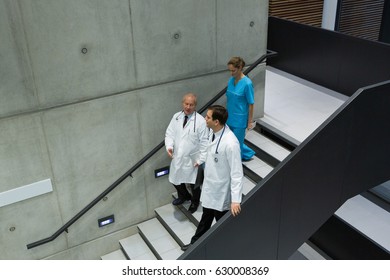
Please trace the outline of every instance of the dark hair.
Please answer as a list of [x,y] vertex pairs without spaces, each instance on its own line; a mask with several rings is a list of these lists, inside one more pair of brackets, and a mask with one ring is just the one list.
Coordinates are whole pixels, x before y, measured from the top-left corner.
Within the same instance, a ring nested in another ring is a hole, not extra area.
[[240,57],[232,57],[227,64],[228,66],[229,64],[236,68],[240,68],[241,67],[243,68],[245,65],[245,61]]
[[224,107],[220,105],[213,105],[208,107],[209,108],[207,109],[212,111],[212,119],[214,120],[218,120],[221,125],[225,125],[226,122],[228,118],[228,113],[225,107]]

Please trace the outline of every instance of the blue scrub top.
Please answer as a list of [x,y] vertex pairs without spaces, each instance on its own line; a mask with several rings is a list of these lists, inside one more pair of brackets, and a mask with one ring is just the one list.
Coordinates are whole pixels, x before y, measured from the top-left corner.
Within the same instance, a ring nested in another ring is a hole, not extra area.
[[228,117],[227,124],[232,127],[241,128],[246,128],[248,123],[249,105],[254,103],[254,90],[252,82],[246,75],[241,79],[240,79],[236,85],[234,84],[235,78],[231,77],[228,82],[228,85],[226,93],[227,99],[227,103]]

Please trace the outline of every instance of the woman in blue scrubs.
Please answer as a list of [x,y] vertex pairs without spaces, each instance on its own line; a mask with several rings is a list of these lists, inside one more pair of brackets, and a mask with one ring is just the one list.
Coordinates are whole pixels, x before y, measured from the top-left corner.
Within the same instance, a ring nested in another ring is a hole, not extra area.
[[240,57],[232,57],[227,64],[227,65],[232,77],[229,79],[226,93],[227,99],[228,118],[227,123],[230,128],[236,136],[239,141],[241,150],[241,156],[243,161],[249,161],[254,156],[255,152],[246,145],[244,143],[245,133],[247,128],[250,129],[252,125],[253,119],[254,97],[254,90],[252,82],[248,77],[244,75],[242,71],[245,64],[244,60]]

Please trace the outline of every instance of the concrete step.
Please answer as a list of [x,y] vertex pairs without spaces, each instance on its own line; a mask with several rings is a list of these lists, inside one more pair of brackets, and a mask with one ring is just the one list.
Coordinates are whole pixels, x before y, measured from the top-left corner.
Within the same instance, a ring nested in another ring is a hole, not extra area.
[[[202,208],[201,203],[199,206],[196,212],[192,213],[189,212],[188,209],[191,203],[191,201],[186,201],[181,205],[177,206],[173,206],[175,207],[182,211],[183,213],[187,218],[191,222],[195,225],[195,227],[197,226],[201,218],[202,214]],[[172,193],[173,200],[174,199],[176,199],[178,197],[176,192],[174,193]]]
[[155,260],[157,259],[153,252],[152,251],[148,246],[141,236],[138,233],[133,235],[126,238],[122,239],[119,241],[120,245],[128,259],[133,260]]
[[179,245],[165,228],[159,221],[157,218],[153,218],[138,225],[139,232],[142,237],[148,245],[153,252],[157,259],[166,260],[174,260],[178,258],[183,252],[181,250]]
[[261,134],[253,130],[250,130],[246,135],[245,139],[249,141],[256,146],[267,153],[280,161],[283,161],[290,153],[290,151],[275,142]]
[[245,176],[244,175],[243,186],[243,192],[242,190],[243,195],[245,195],[249,193],[249,191],[251,191],[256,185],[255,183]]
[[318,248],[315,248],[305,242],[305,243],[301,245],[298,249],[289,259],[290,260],[325,260],[330,259],[329,257],[325,255],[318,252]]
[[168,231],[180,246],[190,243],[191,238],[194,234],[196,230],[196,227],[186,216],[179,208],[171,204],[168,204],[161,207],[155,209],[156,214],[158,219],[161,223]]
[[255,155],[250,161],[244,162],[242,163],[251,170],[262,178],[265,178],[273,169],[273,167],[268,164],[257,157]]
[[121,249],[119,249],[117,250],[112,252],[105,255],[101,256],[101,260],[127,260],[126,256],[125,255]]

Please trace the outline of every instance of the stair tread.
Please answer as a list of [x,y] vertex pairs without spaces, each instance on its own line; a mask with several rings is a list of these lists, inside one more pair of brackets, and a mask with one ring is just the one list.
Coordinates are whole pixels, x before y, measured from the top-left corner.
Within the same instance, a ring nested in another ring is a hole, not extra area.
[[[199,222],[201,218],[202,214],[202,209],[201,202],[196,212],[192,213],[192,216]],[[182,206],[186,209],[188,209],[191,203],[191,201],[187,201],[182,204]],[[178,197],[176,192],[172,194],[173,198],[177,198]]]
[[245,195],[257,185],[254,183],[249,179],[245,176],[244,175],[243,184],[243,189],[242,193]]
[[300,246],[297,251],[301,253],[306,259],[311,260],[325,260],[325,258],[307,243],[305,243]]
[[171,204],[168,204],[161,207],[155,209],[156,214],[157,214],[182,242],[182,245],[189,243],[196,230],[196,226],[185,216],[183,212],[178,209],[178,208]]
[[155,260],[156,258],[153,253],[140,235],[139,233],[133,235],[126,238],[120,240],[119,242],[123,249],[126,253],[128,255],[129,259],[153,259]]
[[102,256],[101,257],[102,260],[127,260],[127,259],[122,250],[119,249],[117,250]]
[[267,153],[280,161],[283,161],[290,153],[290,151],[268,138],[257,132],[253,130],[250,130],[246,135],[245,139],[249,141]]
[[170,234],[158,220],[156,217],[152,219],[144,222],[138,225],[139,230],[148,240],[148,241],[154,249],[159,255],[163,259],[176,259],[183,253],[181,250],[179,245]]
[[187,217],[186,217],[182,211],[181,211],[175,206],[170,203],[171,204],[164,205],[155,209],[155,212],[159,214],[164,220],[168,225],[173,224],[179,222],[183,222],[188,221]]
[[249,161],[245,162],[243,162],[243,164],[261,177],[264,178],[273,170],[273,167],[268,164],[255,156]]
[[154,252],[147,252],[147,253],[137,256],[131,259],[134,260],[157,260],[156,256],[152,253]]
[[390,241],[389,237],[390,231],[390,213],[387,211],[361,195],[357,195],[347,200],[335,213],[335,215],[365,236],[380,246],[390,252]]

